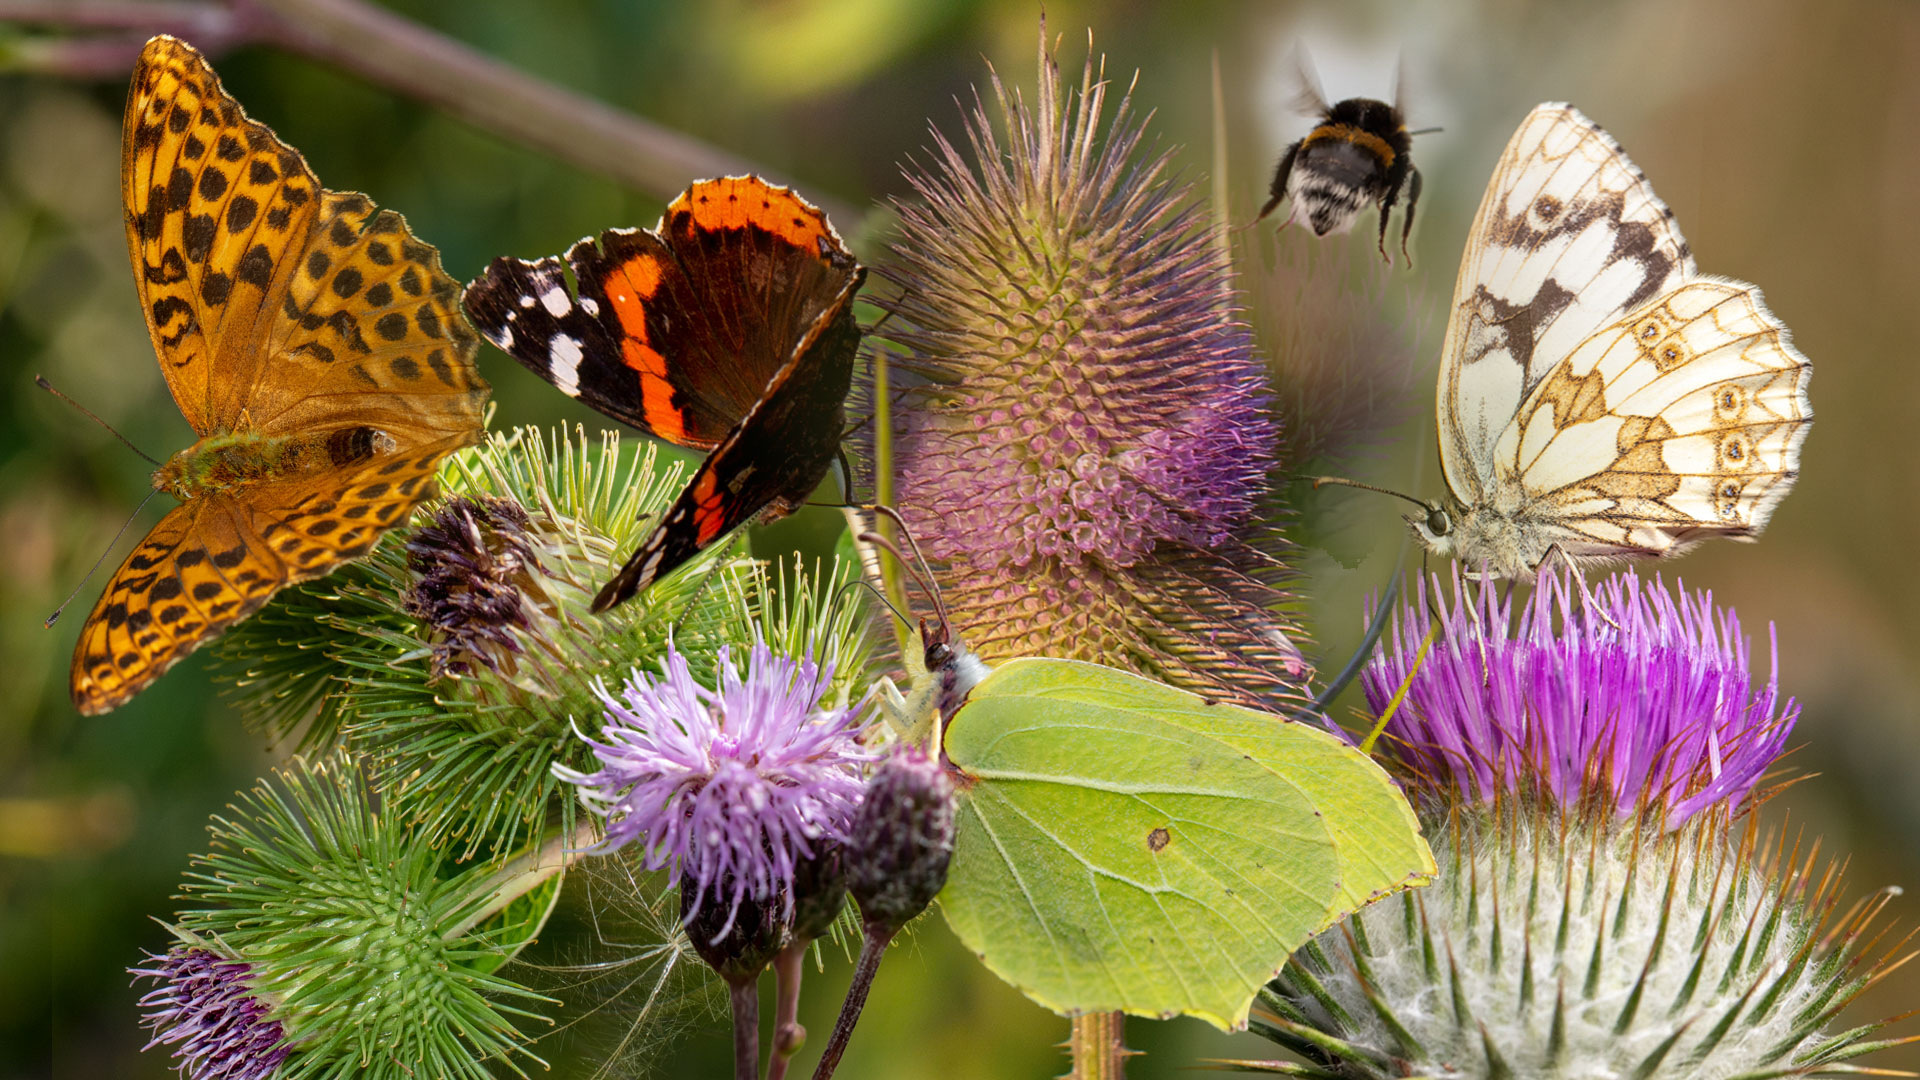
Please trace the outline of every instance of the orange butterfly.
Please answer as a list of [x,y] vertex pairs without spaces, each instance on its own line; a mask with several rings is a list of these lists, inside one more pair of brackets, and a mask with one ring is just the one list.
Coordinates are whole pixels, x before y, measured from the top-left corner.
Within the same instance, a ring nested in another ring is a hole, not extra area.
[[300,154],[245,114],[200,55],[187,44],[163,35],[147,42],[137,66],[124,120],[122,186],[133,271],[168,388],[199,440],[155,471],[153,486],[180,499],[115,573],[82,629],[71,666],[72,699],[82,713],[101,713],[122,704],[199,646],[260,608],[279,588],[317,577],[369,551],[379,536],[436,493],[434,475],[443,457],[483,438],[482,411],[490,390],[471,363],[477,340],[458,311],[459,285],[443,272],[435,249],[413,238],[400,214],[376,209],[364,194],[324,191]]

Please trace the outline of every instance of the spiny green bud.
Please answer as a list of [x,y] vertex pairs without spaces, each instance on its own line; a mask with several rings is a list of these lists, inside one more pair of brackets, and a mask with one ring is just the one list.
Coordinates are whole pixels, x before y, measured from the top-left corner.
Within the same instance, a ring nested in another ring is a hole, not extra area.
[[244,970],[250,997],[267,1007],[258,1020],[278,1024],[290,1049],[276,1074],[283,1077],[352,1075],[395,1080],[416,1077],[422,1062],[438,1062],[439,1075],[485,1079],[494,1063],[519,1072],[515,1056],[531,1057],[509,1015],[537,1016],[505,1002],[545,999],[491,972],[511,951],[527,943],[537,926],[504,930],[489,920],[514,898],[503,894],[491,865],[453,872],[436,846],[377,810],[359,769],[347,758],[335,756],[311,764],[297,759],[274,783],[264,782],[241,798],[232,816],[214,819],[212,849],[197,862],[184,891],[199,907],[179,913],[174,931],[184,944],[215,943],[234,971]]
[[[1828,1029],[1842,1008],[1881,972],[1885,962],[1863,962],[1861,938],[1895,889],[1882,892],[1835,919],[1840,875],[1816,867],[1812,853],[1763,844],[1751,819],[1730,831],[1724,810],[1703,814],[1677,829],[1653,813],[1621,818],[1597,800],[1588,812],[1567,815],[1510,799],[1489,809],[1462,810],[1435,844],[1443,870],[1433,886],[1366,910],[1308,944],[1264,990],[1252,1029],[1340,1077],[1636,1077],[1644,1080],[1841,1074],[1850,1060],[1885,1045],[1868,1039],[1880,1023],[1841,1032]],[[1296,1072],[1300,1066],[1240,1061],[1251,1071]]]

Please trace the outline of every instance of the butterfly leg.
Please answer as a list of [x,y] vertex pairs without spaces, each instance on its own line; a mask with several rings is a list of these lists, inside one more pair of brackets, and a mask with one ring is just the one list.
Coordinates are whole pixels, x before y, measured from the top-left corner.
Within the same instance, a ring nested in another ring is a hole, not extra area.
[[1557,555],[1569,568],[1571,578],[1578,588],[1580,593],[1582,611],[1596,611],[1615,631],[1624,629],[1605,609],[1594,604],[1584,571],[1578,563],[1557,543],[1550,545],[1536,569],[1544,571],[1549,561]]

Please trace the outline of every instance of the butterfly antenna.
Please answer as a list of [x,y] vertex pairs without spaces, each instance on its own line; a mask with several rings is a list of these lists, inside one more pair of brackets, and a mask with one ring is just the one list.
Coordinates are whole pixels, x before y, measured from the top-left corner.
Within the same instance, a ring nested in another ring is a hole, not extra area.
[[98,569],[108,555],[112,552],[133,522],[159,489],[150,491],[116,533],[112,540],[81,581],[57,609],[44,620],[44,626],[50,629]]
[[864,578],[856,578],[845,583],[835,592],[834,603],[837,605],[841,597],[856,588],[865,588],[888,609],[895,618],[910,631],[913,629],[910,619],[879,589]]
[[[868,509],[887,516],[893,521],[919,564],[916,579],[929,597],[942,624],[951,626],[940,592],[934,583],[930,565],[918,545],[911,530],[901,515],[893,508],[879,504],[872,504]],[[913,566],[902,559],[898,551],[890,547],[896,558],[911,570]]]
[[862,532],[856,537],[859,541],[879,547],[891,554],[898,564],[904,568],[918,586],[932,599],[940,621],[945,625],[947,620],[937,592],[930,587],[917,570],[896,545],[886,538],[874,532]]
[[1412,130],[1407,133],[1410,136],[1416,136],[1443,132],[1445,128],[1438,126]]
[[1313,478],[1313,486],[1316,490],[1324,485],[1331,484],[1350,487],[1388,495],[1408,501],[1430,512],[1438,508],[1436,506],[1411,495],[1385,488],[1338,477],[1322,476]]
[[1312,719],[1325,716],[1333,701],[1345,690],[1371,657],[1378,642],[1383,633],[1401,590],[1409,543],[1404,541],[1390,581],[1366,628],[1361,641],[1339,673],[1312,701],[1307,712],[1299,719]]
[[134,453],[155,467],[160,466],[161,462],[132,444],[127,438],[101,418],[70,397],[54,387],[44,376],[36,375],[34,380],[38,386],[76,409],[111,434]]

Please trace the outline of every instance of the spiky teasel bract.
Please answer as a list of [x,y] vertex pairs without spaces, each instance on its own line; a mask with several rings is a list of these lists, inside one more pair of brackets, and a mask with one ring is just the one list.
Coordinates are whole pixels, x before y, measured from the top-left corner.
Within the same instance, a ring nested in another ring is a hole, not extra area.
[[624,445],[609,431],[593,447],[584,432],[553,438],[524,427],[450,458],[440,477],[446,500],[430,506],[360,563],[332,577],[288,592],[224,643],[223,653],[237,670],[243,701],[276,734],[303,728],[307,745],[345,744],[366,755],[379,775],[399,779],[423,825],[437,837],[463,839],[469,851],[506,849],[552,825],[571,830],[575,803],[550,773],[550,764],[587,766],[592,759],[572,734],[572,720],[599,714],[592,680],[656,665],[673,640],[701,677],[710,677],[720,647],[763,640],[796,656],[812,652],[835,663],[835,694],[843,699],[864,676],[866,640],[849,607],[830,603],[843,572],[784,565],[771,570],[741,556],[742,543],[719,545],[633,603],[601,615],[590,614],[591,600],[606,577],[683,485],[684,469],[660,466],[653,445]]
[[[186,1025],[242,1020],[259,1038],[226,1046],[279,1056],[270,1075],[287,1079],[350,1075],[392,1080],[422,1075],[487,1079],[496,1065],[518,1075],[529,1055],[519,1024],[546,1025],[537,1009],[548,1000],[493,972],[536,935],[550,907],[562,856],[549,848],[499,867],[478,863],[456,868],[428,834],[407,824],[402,796],[372,793],[361,765],[343,754],[309,762],[297,758],[212,821],[212,846],[188,875],[182,898],[194,905],[178,913],[171,928],[180,943],[159,966],[139,972],[165,979],[165,1000],[150,994],[163,1041]],[[267,1074],[195,1070],[194,1076]],[[542,898],[529,910],[514,907],[536,893]]]
[[1839,1030],[1834,1023],[1849,1002],[1904,960],[1905,938],[1888,947],[1875,923],[1896,888],[1845,904],[1839,867],[1819,859],[1818,845],[1764,838],[1750,814],[1731,825],[1722,805],[1678,827],[1653,803],[1624,818],[1606,797],[1571,808],[1537,794],[1505,794],[1490,808],[1464,809],[1442,825],[1435,846],[1442,870],[1434,885],[1360,912],[1299,951],[1262,993],[1251,1029],[1313,1063],[1235,1062],[1247,1071],[1369,1080],[1408,1076],[1444,1078],[1565,1077],[1714,1078],[1842,1075],[1851,1061],[1896,1042],[1874,1038],[1886,1021]]
[[1037,101],[1031,106],[993,77],[1005,143],[982,105],[966,115],[967,155],[935,130],[934,164],[907,170],[918,200],[899,205],[899,236],[881,273],[897,285],[882,334],[908,350],[898,362],[922,381],[903,395],[894,444],[899,508],[934,562],[940,586],[969,645],[990,660],[1025,654],[1087,659],[1136,670],[1221,698],[1270,706],[1297,695],[1307,676],[1280,564],[1254,546],[1278,547],[1278,540],[1257,521],[1275,437],[1264,374],[1238,315],[1225,260],[1204,234],[1204,210],[1166,177],[1169,155],[1140,152],[1145,123],[1131,116],[1126,95],[1102,128],[1108,88],[1090,57],[1077,95],[1065,93],[1042,27]]

